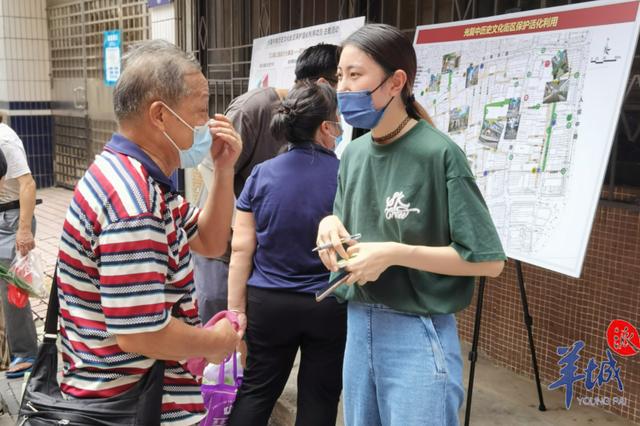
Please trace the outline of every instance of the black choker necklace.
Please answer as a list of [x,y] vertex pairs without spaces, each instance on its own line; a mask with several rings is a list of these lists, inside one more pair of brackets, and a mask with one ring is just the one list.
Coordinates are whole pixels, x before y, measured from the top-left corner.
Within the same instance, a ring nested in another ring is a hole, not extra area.
[[372,136],[373,141],[377,143],[382,143],[387,141],[397,136],[403,129],[408,123],[411,119],[408,115],[407,115],[405,119],[398,125],[398,127],[389,133],[383,136],[379,137],[374,137]]

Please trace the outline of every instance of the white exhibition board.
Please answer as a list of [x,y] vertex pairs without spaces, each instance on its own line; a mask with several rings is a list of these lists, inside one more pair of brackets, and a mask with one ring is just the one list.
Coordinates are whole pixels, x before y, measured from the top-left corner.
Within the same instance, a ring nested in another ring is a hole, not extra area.
[[418,59],[418,74],[413,91],[434,120],[437,128],[447,133],[465,151],[509,257],[575,277],[580,275],[585,254],[638,37],[640,2],[628,1],[599,1],[452,23],[417,27],[414,44]]
[[[313,26],[267,36],[253,40],[253,44],[249,77],[249,90],[262,87],[289,88],[293,86],[295,79],[295,69],[296,61],[300,53],[308,47],[321,43],[340,45],[349,35],[365,24],[365,17],[358,17],[314,26]],[[343,140],[336,151],[339,156],[351,139],[352,128],[342,119],[343,135]]]

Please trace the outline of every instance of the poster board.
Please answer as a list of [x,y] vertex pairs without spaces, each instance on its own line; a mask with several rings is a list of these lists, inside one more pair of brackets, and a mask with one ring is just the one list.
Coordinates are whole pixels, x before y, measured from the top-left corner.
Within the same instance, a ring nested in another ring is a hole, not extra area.
[[638,37],[640,3],[636,1],[598,1],[454,23],[418,27],[414,41],[418,62],[418,73],[414,88],[417,99],[424,105],[439,129],[448,134],[465,152],[509,257],[574,277],[579,277],[585,254]]
[[[321,43],[340,45],[343,40],[365,24],[365,17],[357,17],[349,19],[313,26],[267,36],[253,40],[253,44],[249,80],[249,90],[261,87],[289,88],[295,83],[295,64],[300,53],[308,47]],[[338,157],[350,141],[352,132],[352,127],[342,120],[342,126],[344,131],[342,141],[335,151]]]

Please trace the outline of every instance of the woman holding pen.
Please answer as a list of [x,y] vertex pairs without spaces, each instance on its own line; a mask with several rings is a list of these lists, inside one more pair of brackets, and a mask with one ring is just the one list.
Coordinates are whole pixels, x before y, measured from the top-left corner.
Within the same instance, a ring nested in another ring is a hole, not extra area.
[[[475,275],[497,276],[502,272],[505,258],[498,235],[462,150],[444,134],[437,130],[424,110],[415,100],[412,91],[417,68],[415,53],[410,40],[395,27],[375,24],[362,27],[344,41],[338,69],[338,99],[340,112],[349,124],[372,131],[351,142],[342,156],[333,214],[322,220],[316,242],[320,246],[331,243],[331,248],[318,251],[323,262],[334,273],[339,269],[337,256],[348,259],[344,268],[348,274],[336,292],[339,298],[348,301],[348,332],[343,371],[345,423],[349,426],[438,426],[458,424],[458,411],[463,402],[462,363],[454,313],[466,307],[472,299]],[[350,241],[346,251],[341,241],[350,233],[362,233],[361,242]]]
[[325,82],[316,84],[302,82],[292,89],[273,118],[270,128],[278,138],[285,137],[289,144],[288,152],[255,166],[238,200],[233,239],[229,276],[228,309],[239,312],[240,322],[246,324],[248,355],[243,381],[230,417],[230,425],[266,426],[272,410],[286,383],[298,350],[301,354],[298,378],[297,425],[335,426],[338,403],[342,387],[341,375],[346,331],[346,306],[330,297],[317,304],[314,293],[325,287],[329,279],[329,273],[313,250],[315,246],[316,230],[321,219],[331,212],[337,184],[338,160],[333,152],[336,138],[342,133],[338,119],[335,90]]

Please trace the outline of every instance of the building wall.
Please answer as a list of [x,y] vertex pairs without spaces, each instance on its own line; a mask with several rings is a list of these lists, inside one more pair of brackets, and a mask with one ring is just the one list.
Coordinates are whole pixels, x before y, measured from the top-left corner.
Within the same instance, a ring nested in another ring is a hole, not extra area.
[[162,39],[176,44],[176,25],[177,20],[176,11],[176,5],[173,3],[165,5],[151,8],[149,10],[151,25],[151,39]]
[[[543,388],[560,378],[558,347],[571,345],[579,339],[586,344],[577,365],[581,374],[591,357],[599,364],[606,359],[607,340],[605,331],[612,320],[623,319],[640,328],[640,211],[628,209],[605,207],[601,205],[596,214],[581,278],[576,279],[525,264],[523,266],[530,311],[534,321],[534,337]],[[479,351],[485,354],[497,364],[530,378],[534,377],[515,270],[513,260],[509,262],[500,278],[488,280],[485,292]],[[640,354],[633,357],[624,357],[614,354],[619,366],[624,390],[619,392],[614,380],[589,392],[581,382],[574,385],[573,407],[578,405],[577,396],[625,397],[626,406],[615,405],[603,408],[640,423]],[[472,342],[476,298],[471,306],[458,315],[460,333],[463,340]],[[639,197],[640,189],[617,189],[614,198],[621,201]],[[532,381],[532,396],[535,385]],[[531,404],[538,403],[532,399]]]
[[45,187],[53,185],[53,173],[50,100],[51,101],[49,56],[45,0],[0,0],[0,113],[21,138],[26,150],[30,167],[38,186]]

